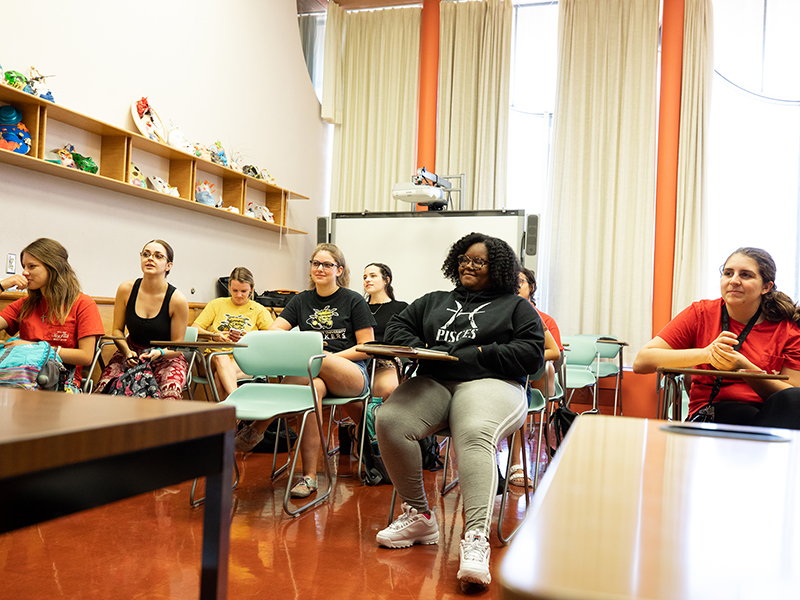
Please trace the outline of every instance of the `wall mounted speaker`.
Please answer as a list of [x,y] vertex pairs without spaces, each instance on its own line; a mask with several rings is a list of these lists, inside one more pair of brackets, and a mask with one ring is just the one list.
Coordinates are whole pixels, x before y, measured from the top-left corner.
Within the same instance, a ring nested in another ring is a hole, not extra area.
[[536,256],[538,253],[538,239],[539,219],[539,215],[535,214],[527,215],[525,254],[528,256]]
[[317,217],[317,244],[325,243],[329,243],[329,217]]

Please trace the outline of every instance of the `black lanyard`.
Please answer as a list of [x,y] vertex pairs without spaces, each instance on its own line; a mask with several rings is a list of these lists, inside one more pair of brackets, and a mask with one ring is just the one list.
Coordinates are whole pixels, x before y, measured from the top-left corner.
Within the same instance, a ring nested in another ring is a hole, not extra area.
[[[738,343],[732,348],[738,352],[752,329],[756,323],[761,314],[761,309],[760,305],[758,309],[748,322],[743,330],[738,337]],[[722,377],[716,377],[711,392],[708,403],[709,406],[716,397],[721,389]],[[723,304],[721,311],[721,323],[722,331],[729,331],[729,316],[726,306]]]

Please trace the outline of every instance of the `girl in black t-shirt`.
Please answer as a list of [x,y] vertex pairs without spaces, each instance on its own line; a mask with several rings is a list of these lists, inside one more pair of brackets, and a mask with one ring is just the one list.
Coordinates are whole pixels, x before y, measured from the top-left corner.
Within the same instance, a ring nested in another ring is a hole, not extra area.
[[[302,331],[321,331],[325,343],[325,358],[314,384],[320,399],[328,395],[346,397],[358,396],[366,392],[368,385],[366,366],[367,355],[355,351],[354,346],[374,340],[373,327],[375,322],[365,301],[356,293],[348,289],[349,271],[341,250],[333,244],[319,244],[312,255],[310,274],[311,288],[294,296],[269,329],[290,331],[296,326]],[[314,428],[304,433],[300,450],[303,466],[303,478],[290,490],[293,498],[305,498],[317,490],[316,477],[320,443],[316,422],[313,418],[307,426]],[[257,421],[241,429],[236,439],[236,451],[249,451],[262,440],[269,421]],[[295,384],[307,384],[307,378],[285,377],[282,383]],[[349,405],[342,408],[358,423],[361,410],[349,409]]]
[[[393,277],[391,270],[386,264],[375,262],[367,265],[364,270],[363,279],[365,294],[369,309],[376,321],[375,332],[376,341],[382,342],[386,326],[392,316],[401,312],[409,305],[405,302],[396,300],[392,284]],[[399,384],[397,370],[393,359],[377,358],[372,393],[374,397],[379,397],[385,400]]]

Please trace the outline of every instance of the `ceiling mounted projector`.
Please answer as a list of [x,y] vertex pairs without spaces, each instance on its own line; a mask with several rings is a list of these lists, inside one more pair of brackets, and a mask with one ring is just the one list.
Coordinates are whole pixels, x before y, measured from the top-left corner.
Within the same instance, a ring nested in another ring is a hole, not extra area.
[[445,194],[442,188],[429,185],[419,185],[408,182],[394,184],[392,191],[392,196],[394,200],[402,201],[414,204],[419,204],[427,206],[442,206],[446,205]]

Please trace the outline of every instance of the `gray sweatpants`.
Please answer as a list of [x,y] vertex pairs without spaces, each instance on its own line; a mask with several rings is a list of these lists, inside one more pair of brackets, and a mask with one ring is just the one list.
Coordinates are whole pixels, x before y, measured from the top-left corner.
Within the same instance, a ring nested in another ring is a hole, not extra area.
[[410,378],[396,388],[376,414],[376,430],[382,458],[399,495],[406,503],[420,511],[428,511],[428,505],[423,486],[421,452],[418,440],[448,427],[451,432],[453,447],[457,456],[460,484],[465,511],[465,532],[476,530],[488,535],[496,495],[497,477],[496,455],[498,442],[519,429],[526,418],[527,403],[523,387],[515,382],[496,379],[483,379],[467,382],[440,382],[426,376]]

